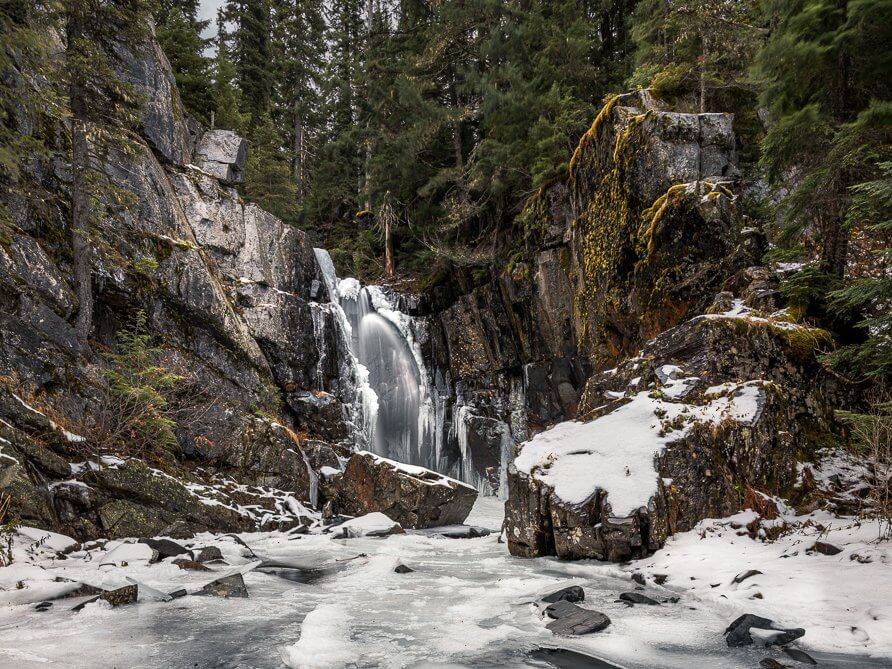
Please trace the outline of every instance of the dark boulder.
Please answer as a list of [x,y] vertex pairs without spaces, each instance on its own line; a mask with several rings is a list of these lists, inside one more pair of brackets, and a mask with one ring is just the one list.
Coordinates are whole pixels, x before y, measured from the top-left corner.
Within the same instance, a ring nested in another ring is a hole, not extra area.
[[608,616],[599,612],[582,608],[568,602],[559,602],[550,606],[559,606],[559,617],[547,624],[546,628],[556,635],[565,636],[576,636],[599,632],[609,626],[611,622]]
[[174,541],[167,539],[141,538],[138,543],[145,544],[152,548],[158,555],[159,559],[174,557],[181,555],[187,555],[191,557],[192,552]]
[[248,598],[248,591],[241,573],[237,573],[215,580],[203,586],[197,594],[226,598]]
[[659,605],[659,602],[639,592],[626,592],[620,594],[619,599],[631,605],[639,604],[648,605]]
[[744,614],[733,621],[724,632],[726,642],[729,647],[737,647],[751,645],[755,642],[750,630],[754,629],[767,631],[773,633],[762,638],[761,645],[776,645],[781,646],[801,637],[805,634],[805,630],[801,628],[786,629],[777,626],[772,620],[750,614]]
[[381,512],[405,528],[425,528],[458,524],[465,520],[477,498],[477,491],[468,485],[422,467],[405,465],[362,451],[352,455],[346,465],[343,475],[322,484],[321,493],[335,504],[340,513],[358,517],[375,512]]
[[569,587],[561,589],[542,598],[542,602],[554,603],[560,601],[576,602],[583,601],[585,598],[584,590],[579,586],[569,586]]

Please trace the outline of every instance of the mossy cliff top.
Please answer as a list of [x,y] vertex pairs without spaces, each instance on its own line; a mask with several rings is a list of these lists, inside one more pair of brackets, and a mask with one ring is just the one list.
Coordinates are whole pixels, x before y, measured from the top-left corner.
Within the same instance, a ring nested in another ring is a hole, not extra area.
[[575,151],[570,164],[568,182],[574,218],[571,241],[576,273],[576,297],[575,314],[583,348],[596,363],[607,363],[635,351],[644,340],[702,310],[726,278],[739,268],[736,247],[740,226],[729,187],[736,172],[731,114],[683,114],[658,110],[644,92],[609,98]]

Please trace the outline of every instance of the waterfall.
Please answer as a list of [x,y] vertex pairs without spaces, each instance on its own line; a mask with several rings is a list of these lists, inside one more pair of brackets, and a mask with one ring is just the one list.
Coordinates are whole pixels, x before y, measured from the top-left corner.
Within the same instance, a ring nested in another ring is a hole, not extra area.
[[[461,396],[456,399],[448,432],[459,448],[459,459],[446,457],[445,448],[447,407],[450,394],[447,386],[426,369],[418,336],[420,326],[413,318],[400,311],[395,301],[380,286],[363,286],[354,278],[338,279],[330,255],[323,249],[314,249],[331,302],[316,306],[321,315],[333,314],[345,347],[347,361],[342,367],[343,386],[342,399],[351,405],[358,443],[379,455],[405,463],[423,466],[456,477],[473,485],[483,494],[493,494],[496,487],[504,492],[508,461],[513,449],[512,426],[500,422],[500,464],[496,480],[492,481],[476,470],[469,443],[468,422],[473,414]],[[317,346],[324,346],[322,328],[317,325]],[[320,351],[320,366],[326,357]]]

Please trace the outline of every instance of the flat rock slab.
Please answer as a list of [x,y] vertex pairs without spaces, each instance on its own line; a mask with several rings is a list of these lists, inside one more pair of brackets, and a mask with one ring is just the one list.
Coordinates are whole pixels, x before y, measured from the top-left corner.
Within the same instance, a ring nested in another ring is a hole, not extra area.
[[[739,647],[754,644],[757,638],[762,646],[775,645],[781,646],[803,636],[806,630],[800,628],[785,629],[778,626],[772,620],[750,614],[744,614],[733,621],[725,631],[726,644],[730,647]],[[751,630],[761,630],[768,633],[751,632]]]
[[168,539],[140,538],[138,543],[147,545],[157,553],[159,559],[163,559],[169,557],[175,557],[181,555],[187,555],[191,557],[192,553],[187,549],[178,543]]
[[241,573],[237,573],[213,581],[203,586],[197,594],[228,598],[248,598],[248,591]]
[[624,602],[630,604],[659,605],[659,602],[647,596],[637,592],[627,592],[620,594],[619,599]]
[[552,593],[542,598],[542,601],[548,603],[553,603],[564,600],[570,602],[574,602],[583,601],[585,598],[585,594],[583,590],[580,586],[570,586]]
[[611,622],[608,616],[600,612],[581,608],[569,602],[561,601],[549,606],[559,608],[553,612],[561,616],[545,626],[554,634],[564,636],[575,636],[599,632],[609,626]]

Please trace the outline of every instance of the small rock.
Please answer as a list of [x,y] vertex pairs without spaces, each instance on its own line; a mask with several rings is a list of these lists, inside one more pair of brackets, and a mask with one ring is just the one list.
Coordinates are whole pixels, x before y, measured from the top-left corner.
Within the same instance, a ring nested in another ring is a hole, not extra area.
[[34,605],[34,609],[38,611],[45,611],[52,607],[53,603],[48,601],[44,601]]
[[806,664],[816,665],[819,663],[807,653],[797,648],[782,648],[782,651],[788,655],[792,659],[798,662]]
[[763,574],[763,572],[753,569],[751,569],[739,574],[733,579],[733,583],[738,584],[751,577],[757,575]]
[[638,592],[625,592],[620,595],[619,599],[630,604],[659,605],[659,602],[649,597]]
[[101,594],[83,602],[71,609],[76,612],[81,610],[88,604],[92,603],[101,599],[108,602],[113,607],[134,603],[137,601],[138,591],[138,586],[134,585],[129,585],[110,591],[105,591]]
[[548,603],[552,603],[564,600],[570,602],[577,602],[585,600],[585,595],[583,589],[579,586],[570,586],[552,593],[542,598],[542,601]]
[[765,658],[760,661],[760,667],[763,667],[765,669],[786,669],[788,665],[785,665],[772,658]]
[[400,564],[395,567],[394,572],[400,574],[412,573],[416,571],[407,566],[402,564]]
[[777,627],[772,620],[749,614],[744,614],[733,621],[724,632],[728,647],[737,647],[754,644],[754,640],[750,632],[751,628],[779,633],[768,638],[760,635],[760,642],[764,645],[782,645],[790,642],[804,635],[806,630],[800,628],[788,629]]
[[818,541],[812,546],[810,550],[820,553],[824,555],[831,556],[839,554],[843,550],[833,545],[825,542]]
[[182,570],[203,571],[212,571],[210,568],[196,561],[183,558],[175,560],[172,562]]
[[157,553],[157,560],[182,555],[188,555],[192,558],[192,552],[181,545],[171,540],[167,539],[140,538],[138,543],[147,545]]
[[643,586],[646,582],[645,578],[640,572],[632,573],[631,579],[635,582]]
[[239,572],[229,576],[218,579],[205,585],[197,594],[228,598],[232,597],[243,598],[248,598],[248,592],[242,576]]
[[581,608],[566,600],[559,600],[545,607],[545,614],[552,619],[559,619],[565,616],[574,613]]
[[668,574],[654,574],[653,576],[654,582],[658,585],[662,585],[666,582],[668,578]]
[[568,602],[564,601],[559,604],[568,607],[572,607],[573,611],[567,609],[564,616],[554,620],[546,626],[554,635],[573,636],[598,632],[610,625],[610,618],[602,613],[596,611],[584,609]]
[[188,594],[186,589],[180,589],[176,590],[169,593],[168,594],[171,599],[175,599],[183,597]]
[[219,547],[215,546],[203,547],[194,560],[199,563],[205,563],[217,560],[223,560],[223,555]]

